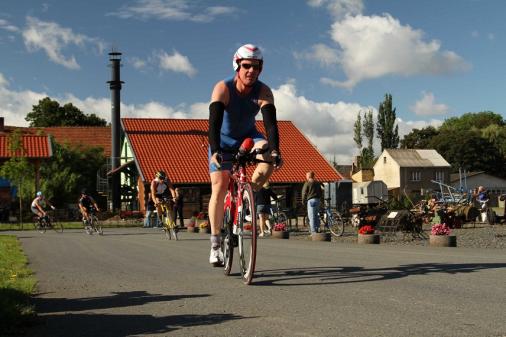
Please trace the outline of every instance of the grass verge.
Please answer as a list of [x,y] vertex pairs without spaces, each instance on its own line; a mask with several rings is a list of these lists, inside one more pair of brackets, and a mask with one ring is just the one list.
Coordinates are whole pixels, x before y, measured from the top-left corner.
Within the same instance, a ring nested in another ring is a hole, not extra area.
[[34,308],[30,303],[30,296],[34,292],[36,285],[36,280],[27,266],[28,261],[22,250],[19,242],[15,236],[5,235],[0,235],[0,330],[7,335],[17,334],[20,330],[22,326],[26,326],[33,322],[35,318],[35,313]]

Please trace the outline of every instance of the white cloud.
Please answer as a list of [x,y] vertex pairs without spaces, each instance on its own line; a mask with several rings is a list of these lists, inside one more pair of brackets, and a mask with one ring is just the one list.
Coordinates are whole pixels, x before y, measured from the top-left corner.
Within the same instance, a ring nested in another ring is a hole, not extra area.
[[435,98],[433,93],[429,92],[422,92],[423,97],[418,101],[414,105],[410,106],[410,110],[414,112],[417,115],[427,116],[430,115],[441,115],[449,113],[449,108],[447,105],[435,102]]
[[440,74],[458,72],[467,70],[471,67],[460,56],[453,52],[441,50],[441,43],[436,40],[426,42],[422,31],[413,29],[409,26],[404,26],[396,19],[386,13],[384,16],[347,16],[341,21],[337,21],[332,25],[331,32],[332,39],[340,46],[340,63],[347,78],[344,82],[327,78],[321,81],[327,84],[339,87],[352,88],[361,81],[381,77],[387,75],[402,75],[407,76],[419,74]]
[[308,5],[315,7],[320,7],[325,6],[333,16],[338,19],[346,16],[347,15],[356,15],[361,14],[364,8],[363,1],[361,0],[308,0]]
[[10,32],[19,32],[19,28],[11,24],[6,20],[2,19],[0,19],[0,29],[6,30]]
[[317,62],[322,66],[327,67],[334,66],[339,64],[339,50],[334,49],[323,44],[316,44],[312,46],[311,51],[307,52],[298,53],[294,53],[295,59],[304,59]]
[[147,62],[137,57],[132,57],[127,59],[127,61],[136,69],[143,69],[147,66]]
[[91,45],[97,48],[99,53],[102,53],[105,48],[104,42],[96,38],[91,38],[81,34],[76,34],[69,28],[64,28],[54,22],[45,22],[33,17],[27,17],[27,24],[22,33],[25,45],[29,51],[33,52],[41,49],[45,51],[50,60],[69,69],[79,69],[80,67],[76,60],[75,56],[64,56],[63,49],[71,45],[75,45],[82,48]]
[[174,50],[172,55],[167,54],[166,52],[162,51],[155,53],[156,58],[158,59],[158,64],[161,69],[168,71],[178,72],[183,73],[190,77],[192,77],[198,72],[193,66],[189,60],[189,58],[179,53],[178,51]]
[[148,19],[153,18],[162,20],[166,20],[202,22],[212,22],[217,16],[229,15],[234,13],[238,10],[234,7],[222,6],[198,7],[198,3],[185,0],[138,0],[132,5],[124,6],[116,12],[109,14],[127,19],[132,18],[137,18]]

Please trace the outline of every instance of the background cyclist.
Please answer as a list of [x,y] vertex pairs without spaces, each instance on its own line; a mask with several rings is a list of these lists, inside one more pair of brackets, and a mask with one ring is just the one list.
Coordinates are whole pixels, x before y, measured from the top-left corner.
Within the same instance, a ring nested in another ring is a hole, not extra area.
[[99,212],[99,208],[95,201],[91,196],[87,194],[87,190],[86,189],[82,189],[78,204],[82,215],[84,220],[88,221],[89,224],[89,222],[91,213],[94,209],[98,212]]
[[36,196],[33,200],[31,204],[31,211],[38,216],[38,220],[40,223],[40,219],[48,215],[44,209],[48,206],[52,208],[54,211],[55,207],[46,199],[41,191],[36,192]]
[[[161,217],[162,211],[163,213],[161,203],[163,199],[169,199],[174,202],[176,196],[174,187],[164,171],[161,170],[156,173],[154,178],[151,183],[150,192],[151,198],[157,210],[158,223],[162,223]],[[172,207],[169,207],[172,213],[173,212]],[[173,213],[171,219],[174,219]]]
[[[209,108],[209,156],[210,176],[212,192],[209,204],[209,219],[211,226],[211,250],[209,262],[215,264],[223,262],[223,255],[220,249],[220,231],[223,221],[224,201],[230,177],[231,163],[226,161],[229,150],[236,150],[245,138],[252,137],[255,142],[254,148],[266,149],[265,153],[257,155],[259,159],[274,163],[258,163],[252,177],[252,187],[256,191],[268,180],[273,171],[273,167],[280,168],[282,163],[279,147],[279,138],[274,100],[271,89],[265,84],[257,80],[263,68],[263,57],[259,48],[251,44],[247,44],[240,47],[233,56],[234,77],[217,83],[214,87]],[[260,110],[262,114],[268,142],[255,126],[255,117]],[[219,159],[220,155],[224,159],[222,163]]]

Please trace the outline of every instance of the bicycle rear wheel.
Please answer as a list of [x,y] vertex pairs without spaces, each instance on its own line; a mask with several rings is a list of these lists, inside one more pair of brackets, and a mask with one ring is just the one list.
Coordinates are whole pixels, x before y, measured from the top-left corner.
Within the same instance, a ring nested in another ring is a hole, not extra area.
[[240,210],[239,223],[238,245],[239,251],[239,262],[242,278],[244,283],[250,285],[252,280],[255,268],[256,258],[257,236],[256,211],[255,209],[253,192],[250,184],[244,184],[242,194],[241,192],[242,204],[242,210]]
[[228,193],[225,202],[223,225],[221,232],[222,237],[221,244],[221,248],[223,253],[224,259],[224,274],[228,276],[231,271],[233,259],[234,245],[234,240],[237,240],[233,233],[233,220],[231,212],[230,205],[227,201],[230,196]]
[[344,222],[340,214],[336,212],[332,212],[331,217],[331,219],[327,219],[330,232],[335,236],[339,237],[343,235],[344,231]]
[[34,226],[37,231],[42,234],[46,232],[46,220],[43,218],[39,220],[35,220]]

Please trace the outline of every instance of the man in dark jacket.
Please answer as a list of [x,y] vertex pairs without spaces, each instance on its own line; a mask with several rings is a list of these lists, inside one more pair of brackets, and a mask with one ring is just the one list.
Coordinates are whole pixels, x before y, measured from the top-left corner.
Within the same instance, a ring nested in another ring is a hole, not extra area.
[[312,170],[306,173],[306,181],[303,187],[302,192],[302,198],[303,204],[307,205],[308,218],[310,223],[310,229],[311,235],[319,231],[320,223],[319,215],[318,214],[320,206],[320,201],[322,194],[322,190],[321,183],[315,180],[315,174]]

